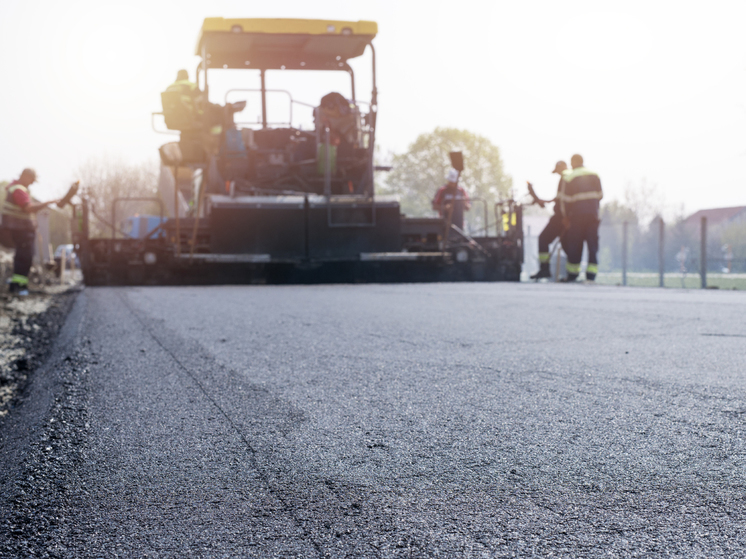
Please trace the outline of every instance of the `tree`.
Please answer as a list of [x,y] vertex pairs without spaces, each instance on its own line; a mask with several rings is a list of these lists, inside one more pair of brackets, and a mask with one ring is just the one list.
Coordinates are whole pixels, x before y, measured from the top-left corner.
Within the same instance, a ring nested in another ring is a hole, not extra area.
[[[158,197],[158,165],[156,161],[134,164],[129,164],[117,159],[102,157],[91,159],[78,168],[76,177],[81,183],[81,195],[87,196],[92,212],[90,223],[92,237],[111,235],[111,228],[104,222],[111,222],[114,199],[129,197]],[[136,213],[158,213],[158,205],[149,203],[129,203],[118,207],[117,221],[124,217]]]
[[601,227],[599,232],[601,244],[599,255],[599,271],[608,272],[622,268],[623,222],[628,222],[628,256],[634,253],[633,249],[639,239],[639,230],[638,217],[632,209],[616,200],[612,200],[602,204],[600,210]]
[[666,206],[664,194],[659,191],[657,184],[651,184],[646,181],[648,180],[644,178],[636,183],[628,182],[625,188],[624,196],[625,198],[625,206],[631,209],[637,217],[639,227],[647,229],[652,225],[654,220],[662,214]]
[[[508,196],[513,180],[504,171],[499,149],[486,138],[468,131],[454,128],[436,128],[433,132],[420,135],[409,147],[407,151],[393,156],[392,169],[381,188],[381,192],[399,195],[403,213],[412,216],[422,216],[435,215],[430,204],[437,189],[445,183],[445,176],[450,166],[449,151],[463,151],[465,167],[459,182],[473,198],[480,198],[486,200],[490,222],[494,219],[493,208],[498,199]],[[481,202],[476,202],[468,213],[466,227],[474,232],[485,227]]]

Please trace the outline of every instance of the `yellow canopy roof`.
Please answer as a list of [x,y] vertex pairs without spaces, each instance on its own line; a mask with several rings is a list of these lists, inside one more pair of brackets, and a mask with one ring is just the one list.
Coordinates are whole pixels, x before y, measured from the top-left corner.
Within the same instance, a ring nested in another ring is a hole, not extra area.
[[206,54],[206,66],[213,68],[264,68],[341,69],[346,66],[347,60],[361,55],[377,33],[377,23],[368,21],[307,20],[297,19],[240,19],[206,18],[199,35],[195,54],[202,56],[204,47]]

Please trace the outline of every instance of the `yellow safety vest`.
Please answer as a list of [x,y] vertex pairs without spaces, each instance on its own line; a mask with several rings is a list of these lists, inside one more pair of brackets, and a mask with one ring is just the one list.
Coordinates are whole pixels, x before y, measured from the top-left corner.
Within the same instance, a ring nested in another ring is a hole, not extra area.
[[187,80],[177,80],[166,89],[167,92],[172,92],[176,91],[181,93],[181,100],[184,107],[194,114],[201,114],[202,112],[201,107],[198,106],[197,99],[200,93],[197,88],[196,84]]
[[29,194],[28,188],[20,184],[15,184],[6,188],[6,195],[2,209],[2,224],[3,228],[30,230],[35,230],[35,222],[33,214],[25,212],[21,206],[16,205],[13,201],[12,196],[15,191],[19,189]]

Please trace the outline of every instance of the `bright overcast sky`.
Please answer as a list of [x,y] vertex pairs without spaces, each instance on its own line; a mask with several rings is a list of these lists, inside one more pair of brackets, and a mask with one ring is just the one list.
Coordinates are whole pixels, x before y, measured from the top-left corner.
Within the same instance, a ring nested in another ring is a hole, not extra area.
[[[671,207],[685,206],[686,210],[746,204],[746,2],[638,2],[486,1],[292,0],[261,3],[241,1],[109,2],[64,1],[0,2],[0,58],[3,75],[0,95],[0,179],[14,179],[25,165],[36,167],[41,179],[35,191],[41,199],[62,193],[83,161],[105,155],[133,163],[157,158],[157,147],[170,139],[151,131],[150,112],[161,110],[159,92],[172,82],[179,67],[195,69],[194,45],[203,17],[286,17],[378,21],[377,40],[379,103],[378,141],[384,151],[404,151],[417,135],[439,126],[460,127],[485,135],[501,148],[506,168],[520,194],[529,179],[548,197],[556,183],[550,172],[555,161],[578,151],[601,176],[607,198],[622,198],[626,183],[656,183]],[[369,94],[366,60],[356,65],[359,99]],[[303,101],[318,102],[318,87],[294,94]],[[268,87],[290,84],[285,78],[268,75]]]

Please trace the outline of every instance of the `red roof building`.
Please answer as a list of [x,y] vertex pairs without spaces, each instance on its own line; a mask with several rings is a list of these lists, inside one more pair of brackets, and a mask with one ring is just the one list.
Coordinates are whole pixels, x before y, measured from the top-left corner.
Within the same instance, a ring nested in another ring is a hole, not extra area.
[[701,218],[706,216],[708,227],[720,227],[732,223],[746,221],[746,206],[733,207],[719,208],[699,210],[687,218],[683,223],[687,226],[694,226],[699,227],[701,223]]

